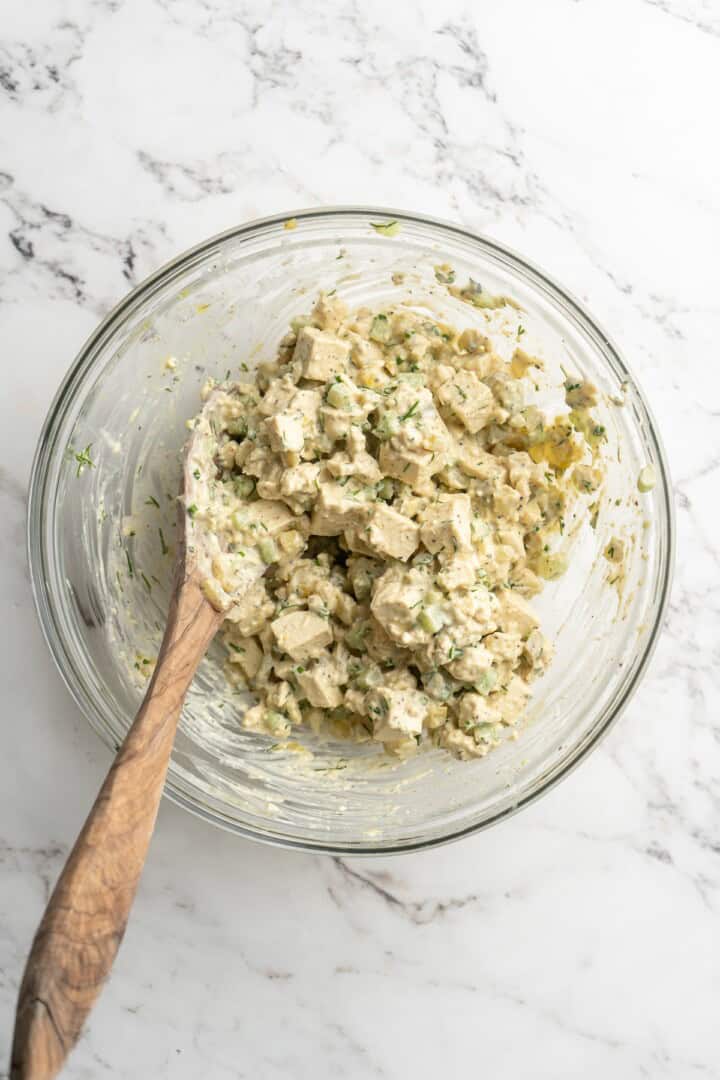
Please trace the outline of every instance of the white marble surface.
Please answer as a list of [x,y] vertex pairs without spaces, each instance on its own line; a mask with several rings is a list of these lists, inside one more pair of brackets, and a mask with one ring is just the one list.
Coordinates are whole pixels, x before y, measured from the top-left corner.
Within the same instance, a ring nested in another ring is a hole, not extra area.
[[5,0],[0,61],[0,341],[4,386],[0,417],[0,579],[7,626],[2,655],[4,742],[0,770],[0,1077],[7,1058],[13,1005],[24,956],[50,887],[109,762],[109,754],[79,717],[51,664],[31,604],[24,548],[25,497],[32,449],[54,389],[92,325],[128,288],[172,255],[217,230],[258,215],[310,204],[368,202],[424,211],[474,227],[528,254],[580,295],[625,350],[661,423],[675,481],[679,542],[676,582],[667,628],[643,685],[621,722],[596,754],[548,797],[501,827],[449,848],[389,861],[351,861],[295,855],[240,842],[165,804],[116,972],[67,1071],[68,1078],[360,1078],[501,1077],[505,1080],[720,1077],[720,827],[718,471],[720,448],[718,241],[720,237],[720,8],[715,0],[545,0],[299,3],[238,0]]

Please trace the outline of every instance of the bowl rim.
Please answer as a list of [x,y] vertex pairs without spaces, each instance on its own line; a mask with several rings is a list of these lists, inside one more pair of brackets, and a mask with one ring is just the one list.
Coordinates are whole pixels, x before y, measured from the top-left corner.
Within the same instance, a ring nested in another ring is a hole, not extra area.
[[170,777],[165,781],[164,796],[202,820],[240,837],[272,846],[304,852],[357,857],[405,854],[449,844],[498,824],[545,795],[570,774],[608,734],[627,707],[643,677],[657,645],[671,592],[675,558],[676,528],[671,479],[667,459],[655,418],[639,382],[635,379],[614,342],[572,293],[523,255],[481,233],[435,217],[387,207],[339,204],[286,211],[250,220],[216,234],[187,249],[152,272],[114,305],[81,346],[53,397],[40,431],[30,471],[26,536],[26,546],[33,600],[43,636],[62,680],[83,716],[108,747],[117,749],[114,739],[79,679],[71,679],[72,661],[57,623],[46,572],[44,501],[53,437],[78,386],[91,368],[95,352],[122,322],[125,314],[168,278],[186,268],[214,248],[274,226],[283,226],[289,221],[322,220],[341,216],[403,222],[438,229],[472,242],[512,263],[536,285],[555,294],[600,348],[608,352],[617,369],[629,376],[647,419],[649,437],[658,467],[658,479],[663,498],[665,532],[655,617],[632,676],[621,697],[602,722],[590,729],[568,757],[551,768],[536,786],[514,802],[484,819],[438,835],[385,845],[332,843],[268,834],[225,817],[216,808],[208,809],[174,786]]

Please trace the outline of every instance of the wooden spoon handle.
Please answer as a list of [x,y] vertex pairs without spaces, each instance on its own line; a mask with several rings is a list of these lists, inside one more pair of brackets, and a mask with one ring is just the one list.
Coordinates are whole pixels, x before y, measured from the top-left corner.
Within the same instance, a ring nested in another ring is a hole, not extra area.
[[122,937],[152,835],[182,703],[199,663],[222,618],[208,603],[193,579],[186,579],[175,595],[155,671],[142,706],[112,766],[55,887],[34,940],[19,993],[11,1063],[11,1080],[49,1080],[56,1075],[72,1048],[112,966]]

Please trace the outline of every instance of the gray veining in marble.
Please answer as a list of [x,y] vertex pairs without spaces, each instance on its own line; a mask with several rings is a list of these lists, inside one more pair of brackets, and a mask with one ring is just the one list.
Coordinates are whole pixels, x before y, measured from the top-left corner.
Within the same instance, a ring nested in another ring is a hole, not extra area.
[[25,494],[36,435],[60,377],[100,316],[145,275],[188,245],[247,218],[305,205],[360,202],[403,207],[458,221],[522,251],[575,291],[616,339],[639,376],[662,428],[675,481],[678,533],[676,581],[664,635],[644,683],[621,722],[591,759],[545,799],[497,829],[449,848],[390,861],[330,859],[284,853],[235,841],[165,804],[117,970],[67,1071],[68,1078],[366,1078],[501,1077],[505,1080],[654,1080],[720,1077],[717,1005],[720,989],[720,741],[717,716],[720,662],[720,416],[718,250],[720,235],[720,8],[715,0],[506,0],[504,4],[445,1],[316,5],[303,0],[60,0],[55,5],[6,0],[0,49],[0,339],[4,377],[0,473],[0,593],[9,624],[2,652],[4,737],[0,774],[0,1078],[6,1062],[14,1000],[26,950],[49,890],[108,764],[108,753],[77,715],[49,660],[32,608],[24,551]]

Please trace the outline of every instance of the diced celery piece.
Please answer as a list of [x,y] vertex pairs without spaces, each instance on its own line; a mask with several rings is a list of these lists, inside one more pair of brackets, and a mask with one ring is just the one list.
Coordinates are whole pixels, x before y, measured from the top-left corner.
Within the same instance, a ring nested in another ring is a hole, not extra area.
[[393,482],[390,478],[386,477],[377,484],[377,498],[379,499],[389,501],[393,496],[395,491]]
[[377,685],[381,682],[382,677],[376,669],[372,668],[366,668],[361,671],[354,681],[359,689],[364,690],[368,690]]
[[431,605],[421,610],[418,620],[421,627],[429,633],[434,634],[438,633],[445,626],[445,620],[444,615],[441,609],[435,605]]
[[383,416],[378,423],[375,429],[375,433],[378,438],[384,441],[389,439],[398,433],[401,429],[400,421],[397,415],[393,413],[387,412]]
[[237,417],[239,418],[229,420],[227,424],[227,430],[230,435],[235,438],[244,437],[246,434],[248,429],[247,420],[243,417]]
[[258,550],[263,561],[267,564],[277,561],[279,557],[278,549],[274,539],[265,537],[258,542]]
[[475,683],[475,688],[478,693],[483,695],[487,695],[493,690],[497,683],[498,678],[497,673],[494,669],[489,669],[478,678]]
[[391,328],[387,314],[380,313],[374,317],[369,334],[370,339],[380,343],[385,343],[389,341],[391,336]]
[[326,399],[328,404],[334,408],[346,410],[351,407],[351,399],[348,389],[343,383],[335,382],[330,387],[327,392]]
[[429,696],[437,701],[445,701],[452,695],[452,685],[448,683],[441,673],[436,671],[422,676],[424,688]]
[[288,729],[288,723],[287,719],[283,714],[276,711],[269,711],[266,716],[266,724],[269,730],[274,734],[285,734]]
[[484,723],[473,726],[472,733],[476,742],[490,742],[497,737],[497,725],[492,723]]
[[252,477],[241,476],[235,478],[233,482],[236,494],[240,497],[247,497],[251,495],[255,487],[255,481]]

